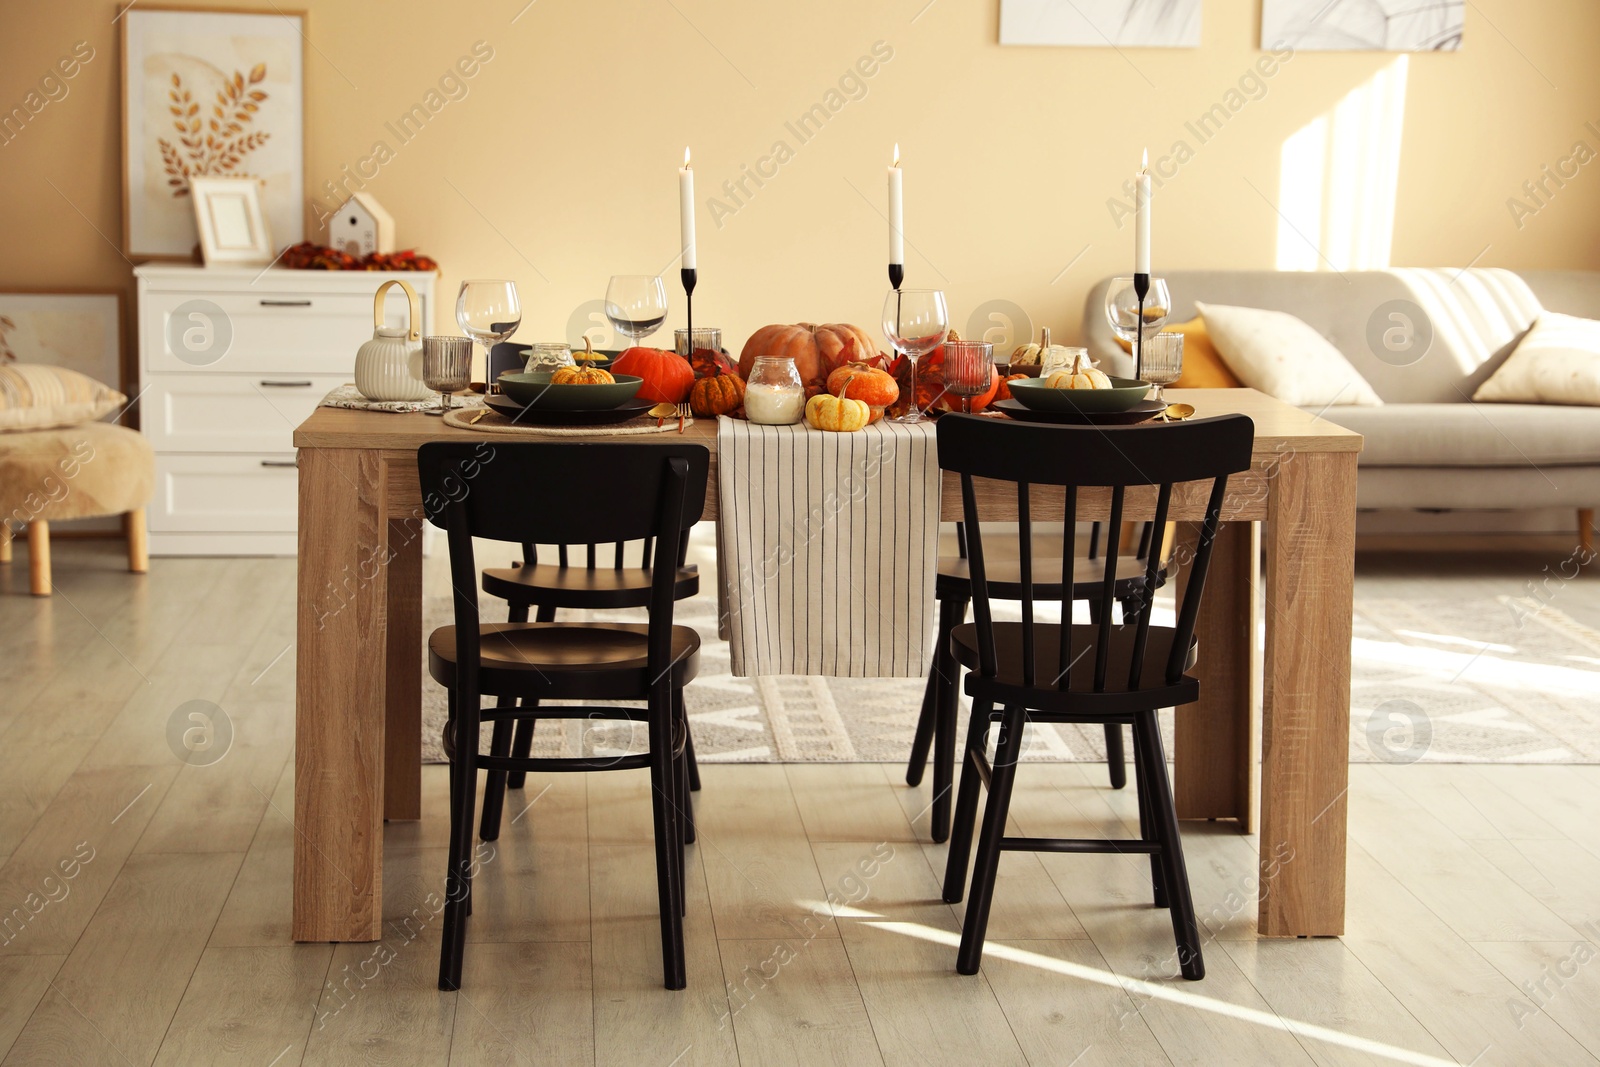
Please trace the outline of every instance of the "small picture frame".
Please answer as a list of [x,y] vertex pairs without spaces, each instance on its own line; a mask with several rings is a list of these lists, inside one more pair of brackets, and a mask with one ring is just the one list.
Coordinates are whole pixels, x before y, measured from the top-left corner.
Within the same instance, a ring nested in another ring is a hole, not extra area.
[[261,206],[259,181],[252,178],[193,177],[189,181],[203,258],[206,265],[265,266],[273,260],[274,254],[267,222]]

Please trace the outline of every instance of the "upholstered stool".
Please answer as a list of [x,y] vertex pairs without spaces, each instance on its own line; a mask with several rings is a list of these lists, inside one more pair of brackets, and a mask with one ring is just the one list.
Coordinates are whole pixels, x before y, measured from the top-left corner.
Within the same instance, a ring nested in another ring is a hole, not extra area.
[[43,597],[51,594],[49,523],[56,520],[123,515],[130,572],[146,573],[148,565],[145,506],[153,494],[155,476],[153,448],[143,434],[115,424],[91,422],[76,427],[0,433],[0,557],[0,563],[11,562],[13,532],[27,526],[30,564],[30,592]]

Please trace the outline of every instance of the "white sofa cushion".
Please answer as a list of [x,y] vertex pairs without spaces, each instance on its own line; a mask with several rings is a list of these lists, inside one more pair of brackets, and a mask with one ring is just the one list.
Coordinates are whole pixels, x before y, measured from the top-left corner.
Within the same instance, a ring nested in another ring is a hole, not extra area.
[[1481,402],[1544,403],[1575,405],[1600,405],[1600,321],[1545,311],[1517,345],[1507,360],[1474,394],[1473,399]]
[[1298,317],[1279,311],[1196,302],[1216,349],[1236,376],[1246,385],[1294,405],[1312,407],[1343,405],[1377,406],[1383,403],[1367,381],[1333,344]]

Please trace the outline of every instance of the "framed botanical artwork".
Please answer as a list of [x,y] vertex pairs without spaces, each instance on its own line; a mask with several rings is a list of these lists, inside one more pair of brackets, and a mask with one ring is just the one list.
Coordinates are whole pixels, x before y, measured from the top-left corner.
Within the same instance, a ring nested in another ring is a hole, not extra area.
[[126,392],[122,355],[123,319],[121,290],[70,292],[0,292],[0,366],[15,363],[43,363],[74,369],[100,382]]
[[188,259],[198,240],[190,180],[199,177],[252,178],[260,182],[260,204],[279,247],[300,242],[304,235],[303,79],[306,19],[304,13],[273,10],[256,12],[194,8],[166,9],[142,5],[127,9],[122,17],[124,250],[131,259]]

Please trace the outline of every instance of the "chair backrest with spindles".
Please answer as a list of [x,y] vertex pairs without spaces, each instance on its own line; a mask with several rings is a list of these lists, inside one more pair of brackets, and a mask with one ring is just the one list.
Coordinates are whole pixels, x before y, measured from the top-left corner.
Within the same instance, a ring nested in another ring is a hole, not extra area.
[[[1024,685],[1037,686],[1038,636],[1033,585],[1033,486],[1059,487],[1065,499],[1059,516],[1064,528],[1063,573],[1070,574],[1076,550],[1079,489],[1109,489],[1108,531],[1120,531],[1128,490],[1154,489],[1154,505],[1143,555],[1146,565],[1126,681],[1127,689],[1140,689],[1152,614],[1149,609],[1166,547],[1162,543],[1176,485],[1209,482],[1198,544],[1179,607],[1171,648],[1159,684],[1174,684],[1183,673],[1220,517],[1228,476],[1249,469],[1255,428],[1248,416],[1234,415],[1182,423],[1112,427],[1035,425],[953,414],[942,417],[937,428],[940,467],[959,475],[981,673],[992,678],[997,670],[995,635],[989,600],[975,478],[1014,484],[1022,606],[1022,667]],[[1093,692],[1107,690],[1115,614],[1118,537],[1106,538],[1104,580],[1097,599]],[[1063,691],[1076,688],[1072,680],[1071,586],[1063,590],[1058,654],[1059,674],[1044,684]]]
[[478,632],[477,571],[472,542],[473,537],[524,544],[585,544],[645,541],[654,547],[648,650],[651,677],[663,676],[670,662],[676,564],[689,529],[703,513],[709,472],[709,452],[702,444],[643,444],[540,442],[431,442],[418,449],[418,465],[427,519],[448,531],[461,689],[477,693]]

